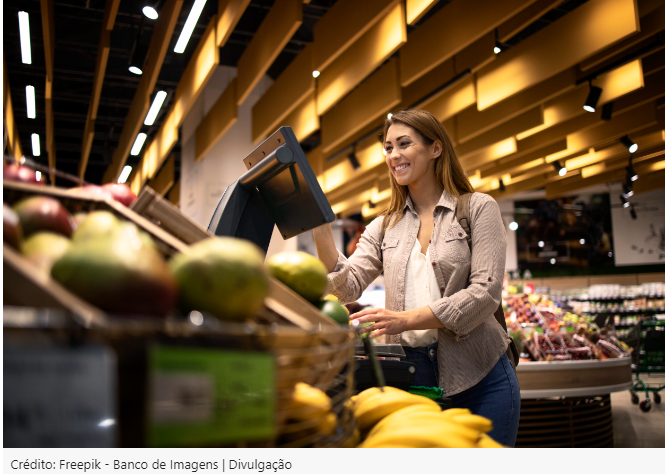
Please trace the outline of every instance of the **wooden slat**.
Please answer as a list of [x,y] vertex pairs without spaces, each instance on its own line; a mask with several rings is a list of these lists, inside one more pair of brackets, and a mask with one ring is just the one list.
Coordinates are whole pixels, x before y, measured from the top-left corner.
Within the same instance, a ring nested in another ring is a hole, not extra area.
[[493,177],[497,177],[505,173],[509,173],[514,169],[534,162],[539,159],[544,162],[546,156],[566,149],[568,144],[565,138],[533,151],[515,159],[511,159],[507,157],[497,160],[492,166],[480,170],[480,175],[482,179]]
[[478,109],[483,110],[525,89],[543,81],[571,67],[602,49],[637,31],[639,29],[634,0],[591,0],[573,11],[548,27],[541,30],[517,45],[478,73],[477,87],[478,95]]
[[238,109],[236,97],[236,77],[228,85],[206,115],[196,127],[195,136],[195,162],[200,161],[237,120],[238,116]]
[[237,97],[238,105],[242,104],[259,81],[265,74],[302,23],[302,0],[277,0],[253,37],[237,64]]
[[[48,161],[49,167],[55,169],[56,162],[54,137],[53,132],[52,86],[54,78],[55,31],[53,5],[53,0],[40,0],[41,13],[42,19],[42,32],[44,47],[44,57],[46,72],[46,94],[45,105],[46,135],[44,138],[44,148],[48,156]],[[52,184],[55,184],[55,176],[52,172],[49,177]]]
[[467,108],[473,106],[476,102],[476,97],[474,80],[473,76],[468,76],[456,84],[422,106],[423,109],[429,112],[442,122],[452,117]]
[[[659,189],[663,189],[665,186],[665,170],[661,171],[653,172],[646,175],[642,176],[634,183],[633,188],[634,194],[637,195]],[[659,162],[661,166],[665,166],[665,161]]]
[[216,43],[219,48],[224,46],[250,2],[250,0],[218,0],[218,17],[216,37]]
[[566,0],[539,0],[509,19],[497,28],[498,41],[505,42],[545,14],[565,1]]
[[[624,145],[618,143],[604,148],[597,151],[591,148],[589,153],[570,159],[565,160],[565,165],[568,170],[573,170],[585,167],[614,158],[616,155],[627,154],[628,151]],[[635,158],[639,160],[641,156],[644,156],[646,150],[663,143],[662,132],[651,133],[643,134],[643,131],[631,134],[631,139],[640,146]]]
[[400,3],[392,8],[390,12],[371,28],[339,57],[328,66],[318,79],[318,89],[317,106],[319,114],[324,114],[369,75],[406,42],[406,29],[404,5]]
[[418,79],[435,67],[449,59],[463,49],[488,33],[514,15],[536,1],[534,0],[506,0],[498,2],[488,2],[484,0],[452,1],[442,8],[410,34],[407,43],[401,52],[401,73],[402,85],[406,86]]
[[338,0],[330,9],[314,26],[314,68],[322,72],[336,59],[388,13],[399,1],[395,0],[364,0],[360,2],[353,0]]
[[97,114],[105,72],[110,51],[110,33],[113,28],[115,19],[119,6],[120,0],[107,0],[106,4],[99,45],[98,45],[91,98],[85,126],[80,160],[78,173],[80,179],[84,179],[95,130],[95,122]]
[[592,83],[602,89],[602,91],[598,106],[616,99],[640,88],[644,87],[644,80],[641,60],[638,59],[622,66],[606,74],[599,76],[597,80]]
[[160,72],[169,44],[169,40],[172,35],[184,0],[167,0],[160,12],[159,17],[156,21],[150,45],[147,53],[144,70],[125,121],[116,150],[113,154],[112,163],[104,174],[103,183],[116,182],[124,166],[129,153],[150,106],[149,100]]
[[180,202],[180,180],[178,180],[171,189],[168,195],[168,200],[172,203],[177,206],[179,206]]
[[322,188],[328,197],[336,203],[346,198],[350,191],[360,184],[372,181],[377,177],[378,173],[387,170],[381,144],[367,139],[364,143],[359,144],[355,150],[355,154],[360,166],[359,170],[354,170],[346,156],[329,169],[325,170],[321,177],[323,182]]
[[283,125],[290,126],[298,140],[301,141],[307,138],[313,133],[319,129],[320,123],[316,108],[315,92],[312,92],[309,97],[305,99],[302,103],[283,120]]
[[6,144],[3,146],[7,147],[6,153],[18,160],[23,156],[23,153],[19,136],[14,117],[10,90],[6,62],[3,50],[3,115],[4,119],[3,122],[7,137]]
[[315,80],[311,73],[314,69],[313,60],[314,45],[310,42],[289,65],[261,97],[252,108],[252,134],[253,142],[256,143],[268,136],[278,128],[281,121],[289,114],[307,97],[315,90]]
[[156,176],[149,182],[149,186],[162,197],[167,194],[174,184],[175,178],[175,155],[170,155]]
[[398,59],[394,58],[370,77],[340,102],[321,117],[321,143],[325,154],[347,138],[373,121],[377,117],[385,114],[394,106],[401,102],[401,89],[399,82]]
[[432,7],[438,3],[438,0],[406,0],[406,17],[408,25],[413,25],[419,21]]

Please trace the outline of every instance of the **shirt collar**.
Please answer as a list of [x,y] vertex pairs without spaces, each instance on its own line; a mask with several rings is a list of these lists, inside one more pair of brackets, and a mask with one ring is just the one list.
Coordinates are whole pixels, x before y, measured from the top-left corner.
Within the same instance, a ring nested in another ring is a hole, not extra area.
[[[446,192],[445,188],[435,208],[444,207],[449,209],[455,211],[457,203],[457,199]],[[407,193],[405,208],[407,208],[413,212],[415,211],[413,204],[409,194]]]

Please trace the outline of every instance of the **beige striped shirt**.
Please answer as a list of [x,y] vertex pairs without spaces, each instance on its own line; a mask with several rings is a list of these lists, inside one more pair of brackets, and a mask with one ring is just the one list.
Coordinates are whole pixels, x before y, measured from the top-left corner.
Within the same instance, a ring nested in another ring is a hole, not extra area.
[[[454,216],[457,200],[444,191],[434,211],[434,227],[430,243],[430,258],[442,296],[428,305],[444,327],[438,331],[438,345],[439,385],[447,396],[454,395],[474,386],[487,375],[507,348],[510,340],[493,315],[501,300],[501,292],[505,266],[506,248],[505,229],[498,205],[493,198],[485,194],[475,193],[470,200],[469,209],[473,256],[469,250],[466,240],[466,234]],[[339,253],[336,268],[328,276],[329,290],[343,303],[355,302],[365,289],[383,270],[386,293],[386,310],[404,311],[406,265],[420,226],[420,220],[408,196],[404,215],[394,226],[383,232],[381,228],[383,217],[377,218],[368,225],[353,255],[348,259]],[[399,336],[391,337],[391,342],[399,344]]]

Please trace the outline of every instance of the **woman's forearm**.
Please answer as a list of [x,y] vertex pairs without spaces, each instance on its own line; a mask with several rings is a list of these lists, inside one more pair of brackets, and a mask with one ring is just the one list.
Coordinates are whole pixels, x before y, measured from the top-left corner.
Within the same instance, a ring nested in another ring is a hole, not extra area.
[[338,255],[333,236],[332,229],[330,224],[325,224],[314,229],[313,230],[313,234],[315,241],[318,257],[323,262],[327,269],[328,273],[332,272],[337,265]]
[[413,330],[436,329],[444,327],[440,320],[435,316],[429,306],[425,306],[407,311],[408,317],[408,330]]

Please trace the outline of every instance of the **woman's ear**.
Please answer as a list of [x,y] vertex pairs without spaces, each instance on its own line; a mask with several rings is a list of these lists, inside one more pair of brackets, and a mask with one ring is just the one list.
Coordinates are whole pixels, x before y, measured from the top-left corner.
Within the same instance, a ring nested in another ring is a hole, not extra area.
[[431,150],[433,154],[432,157],[434,159],[439,157],[442,153],[443,148],[441,143],[439,140],[435,140],[432,146]]

